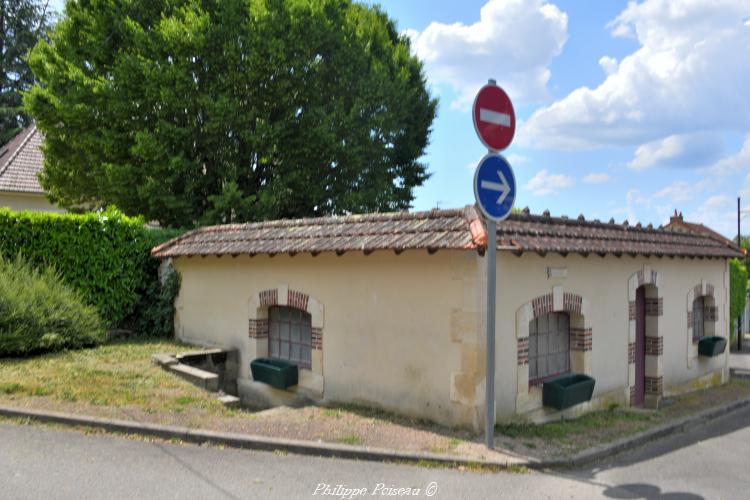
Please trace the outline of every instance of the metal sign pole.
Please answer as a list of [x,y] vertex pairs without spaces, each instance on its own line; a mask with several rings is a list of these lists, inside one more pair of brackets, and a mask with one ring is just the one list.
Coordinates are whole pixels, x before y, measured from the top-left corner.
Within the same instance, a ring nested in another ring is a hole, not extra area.
[[486,361],[486,415],[485,438],[487,449],[494,449],[494,443],[495,403],[494,392],[495,364],[495,328],[496,282],[496,222],[486,218],[488,237],[486,254],[487,262],[487,307],[486,334],[487,338]]
[[486,334],[486,391],[485,440],[487,449],[494,449],[495,399],[495,332],[496,296],[496,260],[497,246],[496,223],[506,219],[511,212],[515,201],[516,185],[515,176],[509,162],[498,153],[509,146],[515,132],[515,112],[511,101],[503,89],[499,88],[494,79],[490,79],[487,84],[479,90],[473,104],[472,115],[475,130],[481,141],[488,149],[488,153],[479,163],[474,175],[474,192],[477,205],[485,217],[488,238],[486,254],[487,279]]

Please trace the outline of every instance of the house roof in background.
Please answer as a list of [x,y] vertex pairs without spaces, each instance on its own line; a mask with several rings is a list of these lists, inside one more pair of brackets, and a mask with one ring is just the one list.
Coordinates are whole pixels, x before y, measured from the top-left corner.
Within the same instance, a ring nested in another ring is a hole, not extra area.
[[45,194],[36,175],[43,167],[43,155],[41,150],[42,136],[33,124],[23,130],[4,146],[0,147],[0,191],[35,194]]
[[670,217],[670,221],[664,228],[664,229],[675,232],[686,232],[706,235],[732,248],[738,248],[737,244],[733,241],[727,238],[703,224],[688,222],[684,220],[682,212],[678,213],[675,209],[674,215]]
[[[485,251],[487,244],[486,229],[474,205],[462,209],[433,210],[429,212],[374,214],[222,225],[196,229],[154,248],[151,255],[161,258],[186,256],[280,254],[334,252],[392,250],[397,253],[411,249],[425,249],[431,252],[444,249]],[[563,254],[634,255],[704,258],[728,258],[742,256],[740,250],[733,245],[727,245],[705,234],[673,232],[665,229],[585,220],[550,216],[548,211],[541,215],[532,215],[526,209],[497,224],[497,249],[516,253],[533,252],[543,255],[550,252]]]

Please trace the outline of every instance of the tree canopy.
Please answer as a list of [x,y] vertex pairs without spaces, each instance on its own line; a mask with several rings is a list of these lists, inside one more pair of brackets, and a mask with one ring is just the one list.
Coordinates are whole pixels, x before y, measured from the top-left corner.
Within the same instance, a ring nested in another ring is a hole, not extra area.
[[45,37],[50,23],[49,3],[38,0],[0,0],[0,145],[4,144],[30,123],[31,119],[22,106],[21,91],[27,90],[33,83],[33,75],[26,61],[26,55],[39,39]]
[[48,42],[39,42],[28,59],[39,82],[24,98],[45,137],[45,166],[40,180],[53,201],[65,206],[115,204],[127,214],[139,214],[166,225],[184,227],[207,223],[406,209],[413,199],[413,189],[429,177],[419,158],[424,154],[437,104],[428,93],[422,65],[410,52],[409,40],[380,9],[343,0],[92,0],[69,3]]

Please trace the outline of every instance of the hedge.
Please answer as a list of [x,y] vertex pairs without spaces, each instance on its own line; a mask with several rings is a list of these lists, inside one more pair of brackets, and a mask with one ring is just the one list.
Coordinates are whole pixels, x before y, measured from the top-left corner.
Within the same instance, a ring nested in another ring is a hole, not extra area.
[[159,262],[150,257],[150,248],[179,233],[173,230],[156,230],[147,228],[141,218],[129,218],[113,208],[100,213],[61,214],[30,212],[13,212],[4,208],[0,212],[0,255],[10,259],[20,254],[35,267],[54,267],[65,284],[77,290],[88,304],[95,306],[109,328],[129,328],[137,319],[154,301],[149,295],[161,293],[156,284]]
[[103,342],[106,338],[106,331],[95,307],[85,304],[81,296],[76,291],[64,284],[52,268],[35,269],[19,256],[12,261],[0,258],[0,356],[23,355],[35,352],[90,346]]
[[[747,298],[748,276],[748,272],[743,261],[738,259],[733,259],[729,262],[730,266],[730,325],[735,325],[735,321],[741,315],[745,308]],[[731,328],[731,338],[736,338],[736,333],[735,328]]]

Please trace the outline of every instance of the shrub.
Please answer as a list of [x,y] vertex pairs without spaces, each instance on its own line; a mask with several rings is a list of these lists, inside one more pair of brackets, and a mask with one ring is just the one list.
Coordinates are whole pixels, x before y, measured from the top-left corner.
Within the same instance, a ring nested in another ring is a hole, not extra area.
[[[20,253],[34,268],[54,267],[65,284],[77,290],[87,304],[95,306],[108,328],[137,328],[141,315],[152,316],[151,307],[160,307],[158,280],[159,261],[150,257],[151,248],[180,233],[176,230],[148,229],[141,218],[130,218],[113,208],[100,213],[60,214],[25,212],[14,212],[0,208],[0,257],[13,258]],[[137,333],[149,335],[150,331],[142,330]]]
[[[735,321],[742,313],[745,308],[747,296],[748,278],[748,272],[743,261],[737,259],[733,259],[729,262],[730,272],[730,325],[735,325]],[[736,338],[736,330],[730,326],[732,339]]]
[[64,284],[59,275],[51,268],[35,269],[20,256],[11,261],[0,258],[0,355],[22,355],[38,351],[93,346],[106,340],[106,333],[101,320],[95,308],[85,303],[79,293]]

